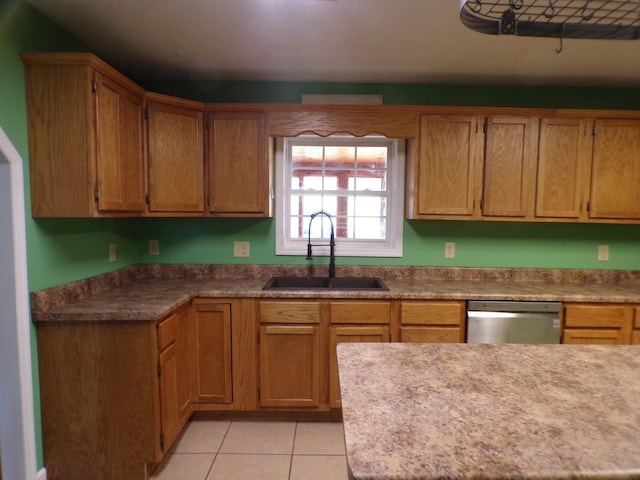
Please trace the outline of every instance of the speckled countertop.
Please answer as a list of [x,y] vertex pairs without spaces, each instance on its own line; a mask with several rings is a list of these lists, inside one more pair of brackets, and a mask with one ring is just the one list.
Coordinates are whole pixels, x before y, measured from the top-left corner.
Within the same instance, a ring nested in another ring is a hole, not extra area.
[[167,315],[183,304],[196,297],[229,298],[322,298],[405,299],[515,300],[581,302],[640,303],[640,271],[597,271],[575,270],[453,268],[433,267],[340,267],[338,276],[366,276],[383,278],[390,291],[265,291],[261,289],[271,276],[285,276],[326,275],[326,267],[315,270],[299,266],[232,265],[137,265],[110,273],[31,293],[33,321],[157,320]]
[[338,359],[347,456],[351,479],[359,480],[505,479],[640,478],[640,346],[431,344],[338,344]]

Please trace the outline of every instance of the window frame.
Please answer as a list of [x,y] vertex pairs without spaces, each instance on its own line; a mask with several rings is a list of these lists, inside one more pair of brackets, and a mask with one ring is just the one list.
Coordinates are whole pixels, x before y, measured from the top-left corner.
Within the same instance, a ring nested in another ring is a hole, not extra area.
[[[291,144],[301,140],[315,139],[320,143],[338,140],[343,144],[348,139],[353,139],[361,146],[364,139],[383,139],[391,143],[390,154],[387,165],[387,238],[383,240],[360,240],[336,238],[335,255],[341,257],[403,257],[404,196],[406,143],[405,139],[394,139],[376,135],[357,137],[349,135],[334,135],[327,137],[312,135],[302,135],[297,137],[276,137],[275,142],[275,170],[276,190],[279,194],[275,197],[276,243],[276,255],[298,255],[302,256],[306,255],[307,238],[293,238],[289,235],[291,188],[291,160],[286,154]],[[328,246],[314,246],[314,255],[329,256]],[[327,238],[311,238],[312,243],[328,243]],[[315,222],[325,221],[319,218]]]

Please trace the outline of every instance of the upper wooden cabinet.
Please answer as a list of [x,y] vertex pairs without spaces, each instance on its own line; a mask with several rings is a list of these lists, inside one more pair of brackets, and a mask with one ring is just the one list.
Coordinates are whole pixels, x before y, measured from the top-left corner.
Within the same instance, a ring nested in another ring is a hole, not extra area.
[[420,135],[418,159],[416,165],[415,205],[409,207],[414,209],[417,216],[444,215],[455,217],[472,217],[475,210],[475,202],[478,196],[477,189],[481,151],[481,137],[478,132],[480,119],[473,116],[458,116],[422,115],[420,121]]
[[264,217],[271,216],[271,164],[264,119],[262,113],[240,112],[210,112],[208,124],[209,140],[208,144],[209,152],[209,212],[216,216],[249,216]]
[[25,66],[29,135],[32,212],[34,217],[86,217],[140,214],[145,210],[143,139],[143,89],[91,54],[26,54],[22,56]]
[[532,216],[536,169],[536,142],[538,130],[538,119],[527,117],[488,117],[486,121],[486,128],[484,158],[483,193],[481,201],[481,213],[483,217],[518,217],[523,218]]
[[538,155],[538,168],[536,188],[536,206],[535,211],[536,217],[542,217],[563,219],[579,219],[584,220],[586,215],[586,202],[585,197],[588,191],[589,164],[591,156],[591,122],[584,118],[541,118],[540,125]]
[[533,118],[508,116],[484,117],[458,115],[421,115],[418,156],[409,175],[414,177],[413,195],[408,196],[413,203],[407,207],[410,218],[442,218],[479,219],[484,217],[523,218],[532,216],[534,194],[536,141],[538,128],[537,120]]
[[151,214],[203,214],[205,198],[205,170],[203,104],[153,94],[148,96],[147,107],[148,163],[148,209]]
[[589,217],[593,219],[625,219],[640,220],[640,215],[640,144],[640,120],[634,119],[595,119],[590,205]]

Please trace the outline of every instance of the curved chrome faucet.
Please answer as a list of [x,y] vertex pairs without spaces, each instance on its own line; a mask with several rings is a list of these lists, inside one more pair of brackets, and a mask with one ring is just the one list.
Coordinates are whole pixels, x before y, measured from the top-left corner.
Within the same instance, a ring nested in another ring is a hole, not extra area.
[[[330,258],[328,274],[329,278],[335,278],[335,244],[334,227],[331,215],[324,210],[320,210],[311,214],[308,229],[308,238],[307,255],[306,260],[313,260],[312,250],[311,235],[311,226],[312,222],[316,216],[323,215],[329,219],[331,228],[330,233],[330,241],[328,246],[330,247]],[[315,246],[326,246],[326,244],[315,244]]]

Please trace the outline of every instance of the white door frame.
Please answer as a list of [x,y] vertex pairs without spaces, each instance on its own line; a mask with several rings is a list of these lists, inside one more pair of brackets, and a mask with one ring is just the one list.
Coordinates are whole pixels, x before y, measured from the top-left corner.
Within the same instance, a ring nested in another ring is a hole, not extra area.
[[0,127],[0,306],[0,386],[0,453],[3,479],[36,479],[36,468],[32,364],[31,357],[30,322],[26,245],[23,167],[22,159]]

